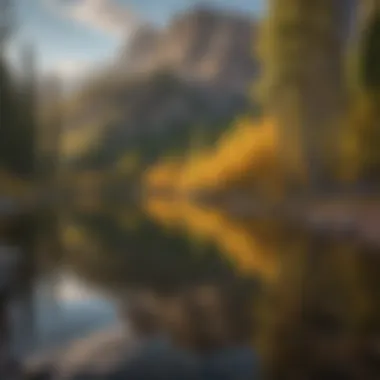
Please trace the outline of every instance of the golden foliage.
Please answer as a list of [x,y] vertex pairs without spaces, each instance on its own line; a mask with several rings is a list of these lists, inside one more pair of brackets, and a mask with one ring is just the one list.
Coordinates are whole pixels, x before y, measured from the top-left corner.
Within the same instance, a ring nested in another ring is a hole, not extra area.
[[148,172],[144,179],[147,187],[168,187],[183,192],[206,189],[211,190],[219,190],[243,185],[254,186],[262,185],[268,190],[277,188],[280,177],[280,167],[277,154],[278,150],[278,134],[274,122],[268,118],[256,123],[251,117],[243,117],[237,121],[233,128],[224,134],[213,149],[192,153],[182,164],[178,161],[164,161],[159,163]]
[[177,159],[170,157],[166,157],[160,161],[157,165],[147,169],[143,176],[143,182],[150,187],[155,188],[169,188],[173,187],[176,181],[177,177],[180,172],[182,163]]

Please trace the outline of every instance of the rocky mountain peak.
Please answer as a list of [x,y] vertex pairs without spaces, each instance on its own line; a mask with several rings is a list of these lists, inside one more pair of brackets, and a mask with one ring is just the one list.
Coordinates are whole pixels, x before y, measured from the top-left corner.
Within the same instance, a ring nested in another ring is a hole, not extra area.
[[178,15],[164,28],[158,30],[148,26],[141,27],[132,37],[127,47],[123,49],[120,59],[120,65],[125,72],[133,74],[143,73],[147,74],[164,69],[170,69],[182,78],[209,83],[212,82],[223,87],[233,88],[237,91],[246,91],[245,83],[252,78],[257,70],[257,64],[252,52],[256,25],[255,20],[244,15],[217,10],[209,6],[200,6],[189,11]]

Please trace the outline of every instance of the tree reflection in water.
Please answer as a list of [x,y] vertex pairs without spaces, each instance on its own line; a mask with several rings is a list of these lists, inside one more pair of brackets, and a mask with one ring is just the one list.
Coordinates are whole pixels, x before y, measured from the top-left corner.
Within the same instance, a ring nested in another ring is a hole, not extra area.
[[158,325],[183,345],[204,352],[212,348],[251,344],[257,347],[268,377],[273,379],[336,378],[350,374],[350,378],[365,379],[377,378],[379,372],[376,344],[379,344],[380,312],[379,256],[354,243],[323,238],[272,220],[233,219],[220,211],[202,209],[188,203],[150,200],[145,206],[146,215],[130,210],[87,212],[67,212],[61,220],[60,235],[63,245],[62,261],[83,277],[103,287],[120,300],[149,299]]

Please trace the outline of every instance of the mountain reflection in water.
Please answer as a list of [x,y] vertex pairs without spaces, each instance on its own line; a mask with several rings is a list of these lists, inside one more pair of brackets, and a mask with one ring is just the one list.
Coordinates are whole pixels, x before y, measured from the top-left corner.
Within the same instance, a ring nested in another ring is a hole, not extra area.
[[221,347],[251,344],[257,348],[269,378],[280,379],[312,378],[311,373],[322,379],[329,370],[348,371],[361,379],[369,378],[379,370],[377,358],[380,330],[380,259],[379,252],[368,251],[359,244],[336,238],[332,240],[273,220],[255,220],[251,218],[231,218],[221,210],[202,208],[183,201],[148,199],[143,206],[143,211],[124,206],[113,209],[80,210],[75,208],[51,213],[45,224],[40,221],[37,266],[39,275],[56,271],[63,267],[91,287],[100,290],[104,299],[115,301],[121,321],[131,304],[138,301],[148,306],[162,328],[186,346],[200,350]]

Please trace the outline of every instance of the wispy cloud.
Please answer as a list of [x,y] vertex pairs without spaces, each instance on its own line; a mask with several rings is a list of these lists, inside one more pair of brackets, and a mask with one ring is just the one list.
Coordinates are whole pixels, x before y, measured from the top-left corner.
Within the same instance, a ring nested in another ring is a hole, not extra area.
[[137,14],[130,9],[113,0],[43,0],[46,5],[52,10],[65,17],[68,17],[89,27],[117,37],[123,37],[129,34],[141,25],[141,21]]

